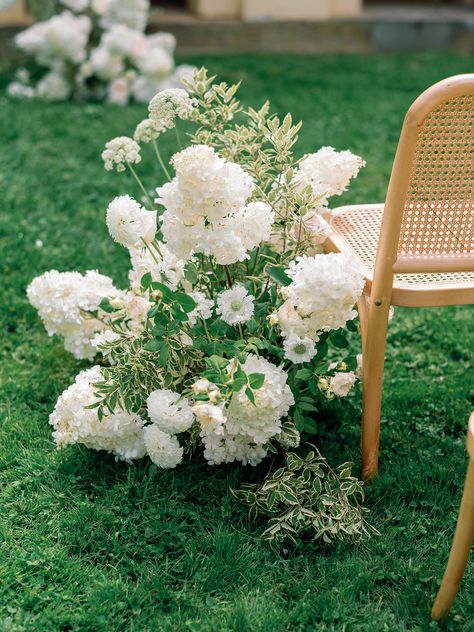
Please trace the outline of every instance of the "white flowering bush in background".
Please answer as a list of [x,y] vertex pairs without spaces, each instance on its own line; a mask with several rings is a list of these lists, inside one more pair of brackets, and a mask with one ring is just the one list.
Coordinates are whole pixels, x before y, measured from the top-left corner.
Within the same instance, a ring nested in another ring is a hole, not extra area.
[[[184,460],[203,458],[212,466],[228,463],[256,466],[271,455],[263,483],[244,487],[233,493],[250,505],[253,516],[262,514],[270,520],[263,534],[270,539],[296,541],[306,534],[325,540],[366,535],[361,483],[351,475],[350,463],[332,469],[311,441],[324,400],[347,397],[357,381],[361,369],[349,343],[349,333],[357,330],[355,304],[364,287],[364,276],[357,263],[343,254],[323,254],[321,245],[329,231],[327,200],[343,193],[365,162],[348,151],[338,152],[328,146],[297,161],[292,154],[301,124],[293,125],[290,114],[282,120],[270,113],[268,103],[258,110],[244,110],[235,96],[238,87],[215,82],[200,68],[188,86],[189,90],[168,89],[151,98],[148,118],[139,123],[132,137],[116,137],[107,143],[102,155],[106,170],[130,171],[137,183],[138,199],[124,193],[111,201],[104,216],[111,238],[130,252],[130,286],[123,291],[97,272],[48,272],[32,281],[27,295],[45,323],[48,333],[61,335],[67,348],[78,358],[99,359],[93,368],[83,371],[59,399],[50,421],[58,447],[79,443],[129,461],[147,456],[160,468],[174,468]],[[159,150],[162,135],[183,125],[185,119],[190,143],[165,163]],[[156,158],[165,183],[143,183],[138,172],[144,156]]]
[[192,69],[184,65],[176,67],[174,61],[175,39],[172,34],[162,32],[148,35],[144,33],[148,18],[149,0],[58,0],[53,7],[54,14],[48,19],[36,23],[16,36],[15,43],[18,48],[32,57],[37,67],[34,74],[40,76],[36,82],[31,80],[29,72],[23,68],[18,71],[16,80],[9,85],[8,92],[11,96],[31,98],[35,97],[51,101],[60,101],[72,98],[86,98],[105,99],[110,102],[123,105],[133,99],[140,102],[148,102],[158,91],[182,85],[182,79],[192,75]]

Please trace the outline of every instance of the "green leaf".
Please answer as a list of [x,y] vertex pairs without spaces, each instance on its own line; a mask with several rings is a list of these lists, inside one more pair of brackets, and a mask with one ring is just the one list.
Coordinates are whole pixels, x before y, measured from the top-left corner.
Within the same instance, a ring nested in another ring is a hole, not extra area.
[[349,331],[353,332],[357,332],[358,330],[358,324],[356,319],[352,320],[347,321],[346,326]]
[[146,289],[150,288],[152,283],[152,276],[150,272],[147,272],[142,276],[141,281],[141,286],[145,288]]
[[317,412],[318,410],[314,405],[303,401],[297,404],[298,406],[302,410],[310,412]]
[[185,265],[184,270],[184,275],[185,279],[191,283],[193,285],[195,284],[198,279],[197,271],[196,266],[191,262],[189,262]]
[[330,338],[331,342],[335,347],[339,348],[343,348],[348,347],[349,343],[347,339],[341,332],[337,331],[331,334],[330,333]]
[[189,295],[185,293],[181,292],[175,292],[174,296],[176,300],[185,312],[190,313],[196,308],[197,304],[195,300]]
[[317,426],[316,422],[312,419],[307,417],[305,417],[304,422],[304,431],[311,434],[316,434],[318,429]]
[[265,380],[265,375],[262,373],[253,373],[248,376],[248,378],[250,387],[254,390],[260,389],[263,385]]
[[269,266],[267,271],[271,279],[282,285],[286,286],[291,283],[291,279],[286,273],[284,268],[280,266]]
[[108,313],[112,312],[114,309],[110,304],[109,299],[107,298],[103,298],[99,305],[99,307],[100,309]]
[[296,372],[296,378],[305,381],[309,380],[312,376],[314,372],[310,369],[301,369]]
[[248,398],[251,402],[251,403],[255,405],[255,398],[253,392],[250,388],[247,387],[245,391],[245,393]]
[[239,392],[243,387],[247,385],[247,380],[242,378],[237,378],[233,380],[232,385],[232,391],[235,392]]
[[328,351],[328,346],[326,342],[323,342],[317,345],[317,352],[315,356],[314,355],[314,360],[318,361],[321,360],[327,355]]
[[145,350],[153,352],[158,351],[161,347],[164,341],[160,340],[149,340],[146,344],[145,342],[144,348]]
[[168,360],[169,354],[169,347],[166,343],[162,345],[160,352],[159,358],[159,362],[160,366],[165,366]]

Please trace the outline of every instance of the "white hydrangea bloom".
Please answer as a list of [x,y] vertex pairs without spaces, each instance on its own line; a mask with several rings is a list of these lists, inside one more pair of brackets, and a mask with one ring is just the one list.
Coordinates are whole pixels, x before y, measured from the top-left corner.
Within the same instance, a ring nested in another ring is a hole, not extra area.
[[364,286],[364,274],[354,259],[345,253],[332,253],[327,255],[321,254],[311,257],[304,255],[291,262],[287,271],[292,281],[285,289],[286,300],[277,312],[283,336],[288,336],[292,333],[316,340],[318,332],[341,328],[356,315],[354,305],[361,294]]
[[92,50],[89,57],[90,73],[96,76],[103,81],[109,81],[121,75],[125,68],[124,60],[122,55],[118,53],[114,53],[104,46],[100,45]]
[[16,98],[23,98],[30,99],[35,96],[35,89],[31,86],[24,83],[20,81],[15,81],[8,84],[7,89],[7,93],[9,97]]
[[80,373],[73,384],[59,397],[54,410],[49,419],[49,423],[54,427],[53,437],[59,448],[76,443],[82,444],[89,448],[97,450],[106,450],[121,459],[128,460],[142,458],[146,453],[143,437],[143,427],[144,421],[137,415],[130,414],[121,410],[117,410],[112,414],[104,414],[103,420],[99,421],[96,409],[87,409],[86,407],[96,402],[97,398],[94,394],[93,384],[100,381],[102,377],[100,366],[95,366]]
[[194,103],[185,89],[177,88],[172,88],[161,91],[152,98],[149,104],[149,118],[167,128],[173,128],[175,125],[175,118],[188,119],[192,113],[194,108]]
[[147,36],[147,43],[150,48],[160,48],[164,50],[172,56],[175,51],[177,42],[175,37],[172,33],[164,32],[157,32],[151,34]]
[[311,186],[315,195],[319,197],[321,204],[327,204],[328,198],[335,195],[340,195],[346,190],[351,178],[355,178],[360,170],[366,163],[362,158],[347,150],[338,152],[334,148],[326,146],[321,148],[318,152],[306,156],[299,164],[299,168],[294,175],[294,180],[300,187]]
[[109,232],[114,241],[126,247],[130,248],[135,246],[143,240],[148,243],[153,240],[156,232],[156,211],[147,211],[141,205],[128,195],[124,195],[114,198],[107,208],[106,217],[106,221]]
[[59,272],[54,269],[34,279],[27,288],[27,295],[30,302],[37,310],[49,335],[58,334],[63,337],[66,349],[70,351],[79,359],[92,359],[96,352],[91,343],[95,333],[104,329],[103,323],[94,317],[86,318],[83,312],[96,312],[101,302],[105,297],[111,299],[124,295],[121,291],[115,288],[111,279],[94,271],[88,271],[84,276],[77,272]]
[[100,18],[100,25],[105,29],[109,29],[115,25],[124,25],[130,28],[143,32],[146,26],[149,9],[149,0],[91,0],[91,5],[92,9]]
[[195,309],[188,314],[188,321],[191,326],[194,326],[199,318],[206,320],[212,316],[212,310],[214,306],[214,300],[208,299],[204,293],[200,291],[195,291],[188,294],[195,300],[197,305]]
[[156,425],[153,424],[145,427],[143,435],[147,452],[151,460],[159,467],[165,469],[175,468],[182,460],[183,454],[183,450],[175,436],[172,436],[160,430]]
[[329,380],[329,391],[338,397],[345,397],[350,391],[354,385],[357,379],[355,373],[351,371],[352,372],[336,372],[334,376]]
[[117,105],[124,106],[129,102],[130,96],[130,83],[126,76],[120,76],[111,80],[107,88],[107,102]]
[[205,448],[205,457],[212,465],[236,460],[246,464],[257,465],[266,455],[265,444],[274,436],[281,432],[281,419],[287,415],[289,409],[294,403],[293,395],[287,383],[287,376],[284,370],[265,360],[250,354],[242,367],[247,374],[256,373],[263,373],[265,377],[264,385],[254,392],[255,404],[254,406],[243,390],[234,394],[228,407],[223,410],[223,405],[219,406],[198,403],[193,409],[202,429],[201,435]]
[[[160,81],[168,77],[172,71],[174,66],[174,61],[172,55],[161,47],[156,47],[150,46],[149,40],[146,40],[146,45],[143,53],[135,57],[135,62],[140,73],[144,76],[156,81]],[[161,123],[160,119],[155,119],[158,124]],[[192,102],[190,98],[186,93],[188,101]],[[182,116],[179,118],[186,118]]]
[[225,265],[249,258],[248,252],[265,240],[269,239],[273,220],[273,212],[269,206],[263,203],[251,203],[245,206],[247,198],[252,194],[254,187],[252,179],[239,165],[224,160],[218,156],[214,149],[205,145],[194,145],[174,155],[171,162],[176,169],[176,178],[156,190],[159,197],[155,200],[166,208],[162,216],[162,230],[164,238],[171,248],[180,258],[187,259],[195,252],[213,256],[218,264]]
[[116,170],[120,172],[125,170],[125,163],[136,164],[141,162],[140,147],[131,137],[121,136],[108,141],[105,146],[105,149],[102,153],[102,158],[104,162],[105,169],[111,171],[115,166]]
[[60,72],[53,71],[46,73],[36,86],[36,95],[40,98],[46,101],[60,101],[68,99],[71,93],[71,86],[68,80]]
[[149,394],[147,401],[147,409],[151,421],[163,431],[169,434],[174,434],[186,431],[190,428],[194,421],[194,415],[191,407],[188,401],[177,393],[168,389],[158,389]]
[[220,293],[217,298],[217,312],[226,323],[232,325],[249,321],[254,312],[254,297],[248,293],[245,287],[241,285],[234,285],[233,287]]
[[137,292],[140,291],[140,283],[144,273],[150,272],[153,281],[161,282],[169,287],[173,291],[177,290],[178,286],[184,278],[184,272],[185,262],[177,258],[175,254],[168,248],[166,244],[159,242],[159,252],[153,248],[154,257],[147,248],[134,247],[129,250],[132,264],[132,268],[129,272],[129,279],[133,290]]
[[88,16],[76,16],[69,11],[65,11],[45,21],[36,23],[18,34],[15,38],[15,43],[22,51],[35,56],[39,64],[51,67],[56,67],[59,61],[65,61],[77,64],[82,62],[86,56],[86,49],[91,28],[91,22]]
[[141,121],[137,126],[134,133],[134,140],[138,143],[148,143],[157,138],[163,130],[157,123],[148,118]]
[[100,40],[100,47],[107,49],[112,53],[120,55],[131,60],[138,58],[145,53],[147,44],[146,37],[142,31],[132,29],[124,25],[115,25],[104,32]]
[[285,357],[293,363],[299,363],[310,362],[311,360],[317,353],[314,342],[311,338],[307,337],[302,338],[292,332],[284,341],[283,345],[285,352]]

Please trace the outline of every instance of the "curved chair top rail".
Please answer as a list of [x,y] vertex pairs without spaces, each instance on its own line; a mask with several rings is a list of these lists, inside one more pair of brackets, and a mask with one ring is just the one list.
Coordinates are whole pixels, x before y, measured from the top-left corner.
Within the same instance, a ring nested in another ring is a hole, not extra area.
[[474,74],[464,74],[445,79],[425,90],[414,102],[406,114],[394,162],[386,200],[377,259],[396,273],[474,271]]

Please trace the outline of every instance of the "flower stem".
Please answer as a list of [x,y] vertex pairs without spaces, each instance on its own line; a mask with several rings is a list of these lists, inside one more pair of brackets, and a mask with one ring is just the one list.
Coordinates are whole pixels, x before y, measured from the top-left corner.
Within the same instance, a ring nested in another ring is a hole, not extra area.
[[147,201],[151,208],[153,208],[153,204],[143,184],[138,176],[135,171],[132,165],[127,161],[127,164],[136,181],[141,189]]
[[141,240],[147,250],[148,250],[155,262],[156,263],[158,264],[159,262],[150,246],[142,236],[141,239]]
[[155,139],[152,139],[152,141],[157,158],[169,182],[170,181],[172,180],[159,151],[158,146]]
[[182,145],[180,136],[179,131],[177,125],[175,125],[174,130],[175,128],[175,133],[179,149],[180,150],[182,150]]
[[228,286],[230,289],[232,286],[232,279],[227,265],[225,265],[223,266],[226,276],[226,278]]

